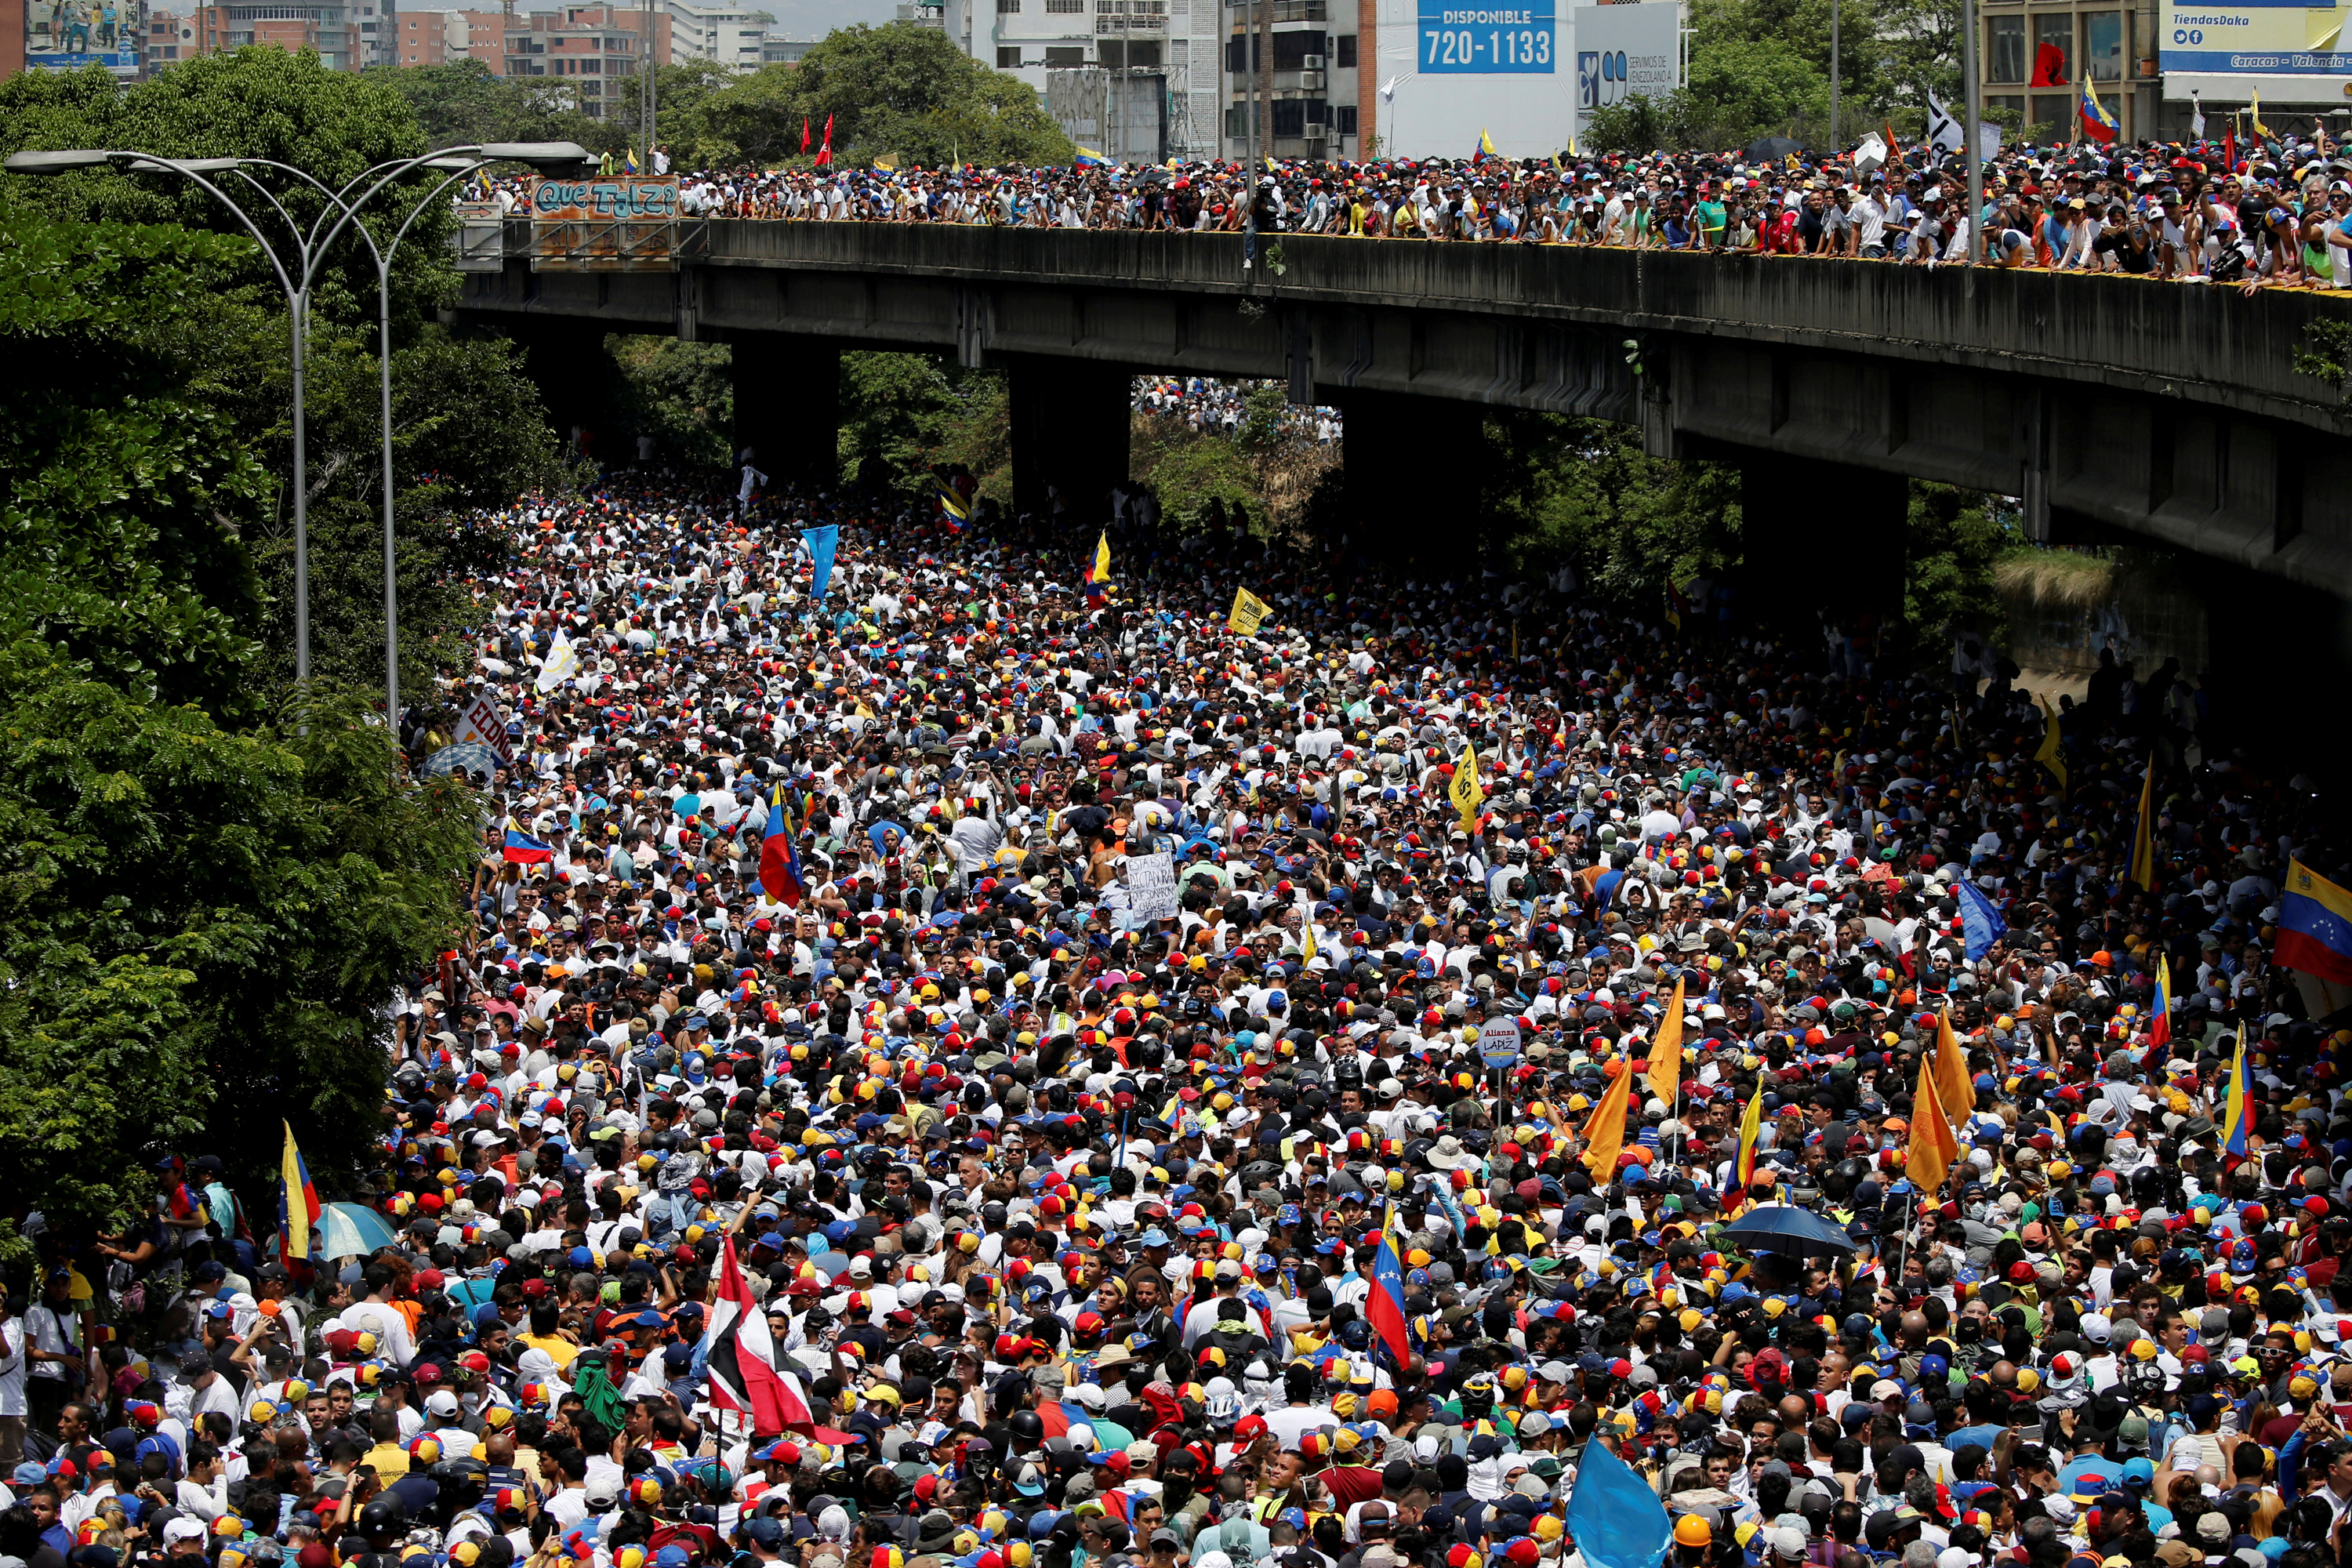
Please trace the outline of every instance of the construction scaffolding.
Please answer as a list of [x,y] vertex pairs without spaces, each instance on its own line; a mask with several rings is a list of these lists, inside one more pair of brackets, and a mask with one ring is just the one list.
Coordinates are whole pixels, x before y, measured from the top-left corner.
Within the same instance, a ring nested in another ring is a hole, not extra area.
[[[1047,112],[1075,143],[1119,163],[1162,163],[1172,149],[1191,146],[1187,66],[1164,62],[1141,66],[1107,66],[1097,63],[1047,68]],[[1165,30],[1165,17],[1097,16],[1097,25],[1134,23]],[[1101,47],[1125,54],[1125,37],[1105,36]]]

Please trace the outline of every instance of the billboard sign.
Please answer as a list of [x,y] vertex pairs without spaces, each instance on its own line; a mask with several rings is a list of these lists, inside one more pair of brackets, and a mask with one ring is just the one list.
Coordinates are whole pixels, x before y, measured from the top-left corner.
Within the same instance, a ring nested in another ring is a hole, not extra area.
[[96,64],[121,77],[137,76],[141,68],[145,19],[144,0],[27,0],[24,9],[26,64],[29,69],[76,69]]
[[671,270],[675,265],[673,249],[680,210],[677,177],[622,175],[540,179],[530,191],[533,270]]
[[1573,15],[1577,79],[1576,124],[1580,138],[1591,113],[1637,95],[1661,100],[1679,86],[1679,5],[1654,3],[1579,5]]
[[2168,0],[2159,28],[2160,68],[2167,75],[2235,76],[2281,79],[2283,100],[2301,78],[2342,78],[2352,73],[2352,52],[2344,30],[2352,13],[2341,7],[2312,8],[2299,2],[2284,5],[2268,0],[2222,0],[2210,5]]
[[583,178],[543,178],[535,183],[531,196],[531,216],[540,221],[554,222],[671,220],[680,216],[678,182],[676,176],[599,176]]
[[1523,0],[1515,7],[1482,7],[1448,3],[1444,0],[1418,0],[1419,40],[1417,68],[1421,74],[1552,74],[1557,69],[1557,21],[1553,0]]

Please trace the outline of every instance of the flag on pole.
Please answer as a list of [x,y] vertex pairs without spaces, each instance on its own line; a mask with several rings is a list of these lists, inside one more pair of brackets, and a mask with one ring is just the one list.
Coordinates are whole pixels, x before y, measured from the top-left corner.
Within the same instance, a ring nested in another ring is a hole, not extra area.
[[285,1261],[307,1261],[311,1258],[316,1228],[323,1214],[320,1203],[299,1149],[289,1123],[282,1121],[285,1131],[281,1158],[278,1217],[280,1258]]
[[551,845],[523,833],[512,818],[509,817],[505,825],[502,858],[507,862],[520,864],[551,863],[552,857]]
[[2248,1142],[2253,1108],[2247,1072],[2247,1044],[2242,1028],[2230,1071],[2226,1092],[2225,1111],[2221,1129],[2221,1149],[2225,1153],[2242,1156],[2248,1152]]
[[1634,1074],[1628,1059],[1612,1079],[1584,1129],[1583,1136],[1587,1148],[1582,1161],[1594,1182],[1604,1184],[1612,1180],[1623,1141],[1625,1117]]
[[1245,636],[1254,636],[1262,625],[1271,615],[1271,606],[1244,588],[1238,588],[1229,615],[1228,626],[1230,631]]
[[1937,1100],[1956,1124],[1975,1114],[1976,1098],[1965,1052],[1952,1026],[1948,1002],[1938,1015],[1936,1043],[1933,1058]]
[[1457,763],[1448,792],[1448,798],[1460,813],[1464,832],[1474,830],[1478,807],[1486,797],[1479,777],[1479,764],[1474,747],[1465,743],[1465,751]]
[[2128,875],[2128,879],[2144,890],[2155,891],[2157,873],[2153,835],[2155,806],[2153,791],[2156,757],[2152,747],[2147,765]]
[[2291,859],[2282,894],[2273,957],[2278,965],[2305,973],[2332,984],[2352,984],[2352,891],[2317,875],[2298,859]]
[[813,571],[812,601],[821,605],[825,597],[837,550],[839,528],[836,523],[803,529],[803,538],[811,553]]
[[803,132],[799,148],[800,153],[805,154],[810,151],[812,142],[811,121],[804,116]]
[[1087,601],[1090,608],[1102,608],[1108,602],[1107,590],[1110,574],[1110,554],[1106,530],[1099,535],[1097,549],[1083,576]]
[[2171,1037],[2169,1017],[2172,1003],[2168,958],[2160,954],[2150,1006],[2148,1045],[2159,1047],[2168,1044]]
[[1958,1157],[1959,1148],[1936,1089],[1932,1054],[1922,1058],[1914,1100],[1906,1162],[1906,1178],[1924,1194],[1931,1194],[1941,1187],[1951,1164]]
[[1979,962],[2006,931],[2005,921],[1989,898],[1972,883],[1964,880],[1956,884],[1962,920],[1966,956],[1969,963]]
[[2087,73],[2082,79],[2078,112],[2083,134],[2092,140],[2102,143],[2114,142],[2119,131],[2119,124],[2100,103]]
[[956,487],[944,478],[937,480],[939,508],[942,519],[951,534],[961,532],[962,525],[969,518],[969,505]]
[[773,1436],[788,1431],[811,1434],[814,1423],[795,1375],[780,1367],[764,1313],[746,1285],[738,1258],[735,1238],[730,1236],[723,1245],[720,1271],[704,1344],[703,1359],[709,1377],[709,1398],[714,1409],[734,1411],[750,1416],[753,1436]]
[[1754,1177],[1763,1110],[1764,1078],[1759,1074],[1758,1083],[1740,1123],[1738,1150],[1735,1161],[1734,1175],[1737,1193],[1729,1195],[1727,1212],[1735,1212],[1747,1205],[1748,1193]]
[[2250,116],[2254,132],[2259,137],[2269,138],[2273,133],[2263,120],[2258,87],[2251,89]]
[[2190,124],[2193,137],[2200,141],[2204,138],[2206,131],[2206,118],[2202,110],[2200,95],[2192,89],[2190,96],[2192,113]]
[[2037,697],[2045,717],[2045,733],[2034,757],[2034,761],[2050,771],[2057,780],[2062,798],[2069,786],[2069,771],[2063,759],[2062,732],[2056,711],[2046,700]]
[[1647,1082],[1653,1093],[1672,1107],[1679,1091],[1683,1029],[1685,979],[1678,975],[1669,1002],[1650,1049]]
[[1311,964],[1318,954],[1315,931],[1313,905],[1306,890],[1303,887],[1299,891],[1297,904],[1301,917],[1301,964]]
[[1948,112],[1932,92],[1927,97],[1927,126],[1929,145],[1938,151],[1959,152],[1965,144],[1965,132],[1960,121]]
[[1478,146],[1473,156],[1474,164],[1485,159],[1497,156],[1496,150],[1486,130],[1483,126],[1479,134]]
[[1396,1371],[1402,1373],[1411,1351],[1405,1315],[1402,1262],[1394,1234],[1394,1205],[1391,1201],[1384,1218],[1372,1262],[1372,1287],[1364,1300],[1365,1317],[1379,1340],[1391,1352]]
[[566,679],[574,677],[580,668],[578,656],[565,630],[559,626],[549,651],[542,662],[536,682],[536,690],[543,693],[553,689]]
[[832,142],[834,132],[834,116],[829,113],[821,145],[814,160],[815,165],[820,167],[829,165],[833,160]]
[[1661,1568],[1671,1546],[1673,1527],[1664,1506],[1648,1482],[1596,1436],[1588,1440],[1581,1452],[1562,1520],[1577,1551],[1590,1568]]
[[773,794],[761,846],[759,879],[765,897],[788,906],[797,906],[804,893],[793,837],[793,828],[783,805],[782,789],[779,785]]

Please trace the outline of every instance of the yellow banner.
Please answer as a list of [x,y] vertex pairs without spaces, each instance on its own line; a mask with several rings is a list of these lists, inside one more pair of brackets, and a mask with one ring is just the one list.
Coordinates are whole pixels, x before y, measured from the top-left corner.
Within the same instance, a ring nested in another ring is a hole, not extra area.
[[1238,589],[1229,617],[1229,629],[1242,635],[1255,635],[1260,626],[1272,614],[1271,606],[1244,589]]
[[1464,830],[1470,831],[1474,828],[1478,807],[1486,796],[1478,777],[1478,762],[1474,749],[1467,744],[1457,764],[1448,793],[1449,799],[1460,813]]

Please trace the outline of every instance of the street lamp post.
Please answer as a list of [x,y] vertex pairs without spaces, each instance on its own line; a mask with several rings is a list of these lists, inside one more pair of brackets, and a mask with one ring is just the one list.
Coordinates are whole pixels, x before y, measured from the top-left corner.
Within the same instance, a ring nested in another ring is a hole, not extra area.
[[[519,162],[543,166],[577,167],[588,160],[586,150],[574,142],[512,142],[461,146],[377,166],[335,193],[307,173],[270,160],[244,158],[175,159],[133,151],[87,149],[16,153],[0,163],[6,173],[47,177],[112,165],[132,174],[172,174],[189,180],[236,216],[267,258],[288,301],[289,321],[295,548],[296,679],[307,686],[310,668],[308,590],[307,474],[304,360],[310,293],[324,256],[347,226],[358,230],[376,257],[380,290],[387,669],[386,722],[397,738],[397,656],[390,408],[389,258],[431,195],[402,225],[391,247],[380,249],[357,219],[358,211],[397,179],[421,166],[447,170],[462,160],[466,173],[492,162]],[[247,166],[278,168],[320,192],[331,206],[307,233],[266,188],[246,172]],[[290,269],[253,217],[207,175],[234,171],[268,202],[289,232],[297,265]],[[352,187],[381,172],[381,177],[355,198],[348,197]],[[460,176],[452,174],[433,194]],[[331,215],[334,223],[320,233]]]

